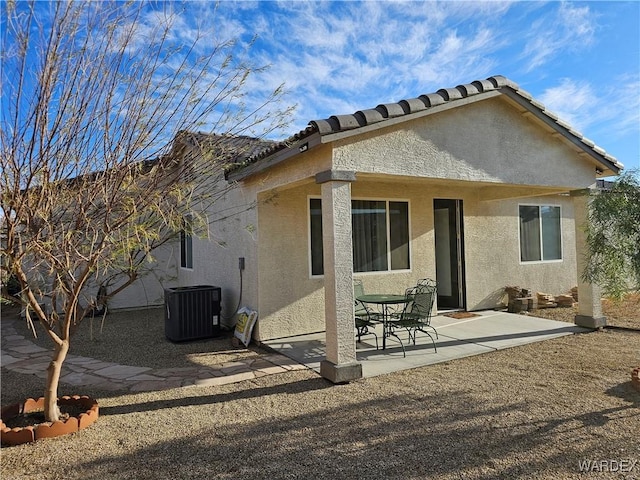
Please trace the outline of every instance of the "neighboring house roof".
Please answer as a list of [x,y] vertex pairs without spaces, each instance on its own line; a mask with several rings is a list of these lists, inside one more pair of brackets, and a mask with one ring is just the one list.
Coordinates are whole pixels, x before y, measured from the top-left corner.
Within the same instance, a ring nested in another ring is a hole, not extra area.
[[181,150],[186,146],[197,149],[199,155],[202,150],[210,152],[215,160],[228,168],[232,168],[233,164],[242,164],[251,158],[270,148],[278,142],[248,136],[227,134],[223,135],[198,132],[180,131],[176,137],[171,156],[175,155],[177,150]]
[[[241,178],[262,169],[248,167],[282,151],[296,147],[295,153],[308,149],[310,145],[300,146],[303,141],[315,135],[321,138],[320,143],[370,130],[387,126],[441,111],[446,108],[453,108],[468,103],[470,96],[476,99],[503,94],[510,98],[550,127],[558,132],[577,147],[587,153],[600,163],[603,167],[616,173],[624,167],[616,159],[561,119],[515,83],[503,76],[497,75],[484,80],[477,80],[471,83],[459,85],[454,88],[443,88],[434,93],[424,94],[418,97],[393,103],[381,104],[374,108],[360,111],[346,115],[335,115],[325,119],[309,121],[308,127],[283,141],[274,143],[242,161],[237,162],[228,172]],[[243,172],[244,168],[250,171]]]
[[596,188],[602,190],[611,190],[614,184],[614,182],[609,180],[603,179],[597,179],[596,182]]

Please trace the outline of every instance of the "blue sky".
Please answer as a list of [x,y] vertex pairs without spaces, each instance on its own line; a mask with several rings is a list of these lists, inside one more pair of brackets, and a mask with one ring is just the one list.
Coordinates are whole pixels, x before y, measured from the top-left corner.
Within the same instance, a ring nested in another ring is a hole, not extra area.
[[[238,39],[237,54],[247,52],[253,63],[271,67],[248,81],[247,105],[258,106],[276,88],[283,83],[287,92],[285,102],[298,105],[289,127],[270,136],[283,139],[305,128],[309,121],[374,107],[382,103],[394,102],[500,74],[517,83],[552,111],[629,168],[640,168],[640,2],[540,2],[470,2],[344,1],[340,2],[274,1],[255,2],[223,0],[219,3],[192,0],[183,2],[150,2],[148,15],[141,17],[137,40],[144,43],[145,34],[159,18],[150,11],[168,9],[179,15],[173,30],[175,41],[188,43],[196,38],[208,45],[230,39]],[[37,4],[45,10],[53,4],[42,2]],[[207,34],[201,38],[196,34],[205,30]],[[256,34],[258,39],[247,48]]]
[[[240,2],[222,1],[216,16],[221,23],[220,34],[234,36],[248,42],[255,33],[259,36],[251,51],[255,61],[272,66],[254,86],[256,92],[285,83],[289,101],[299,105],[287,135],[301,130],[311,120],[373,107],[498,74],[505,75],[629,168],[640,168],[640,2],[400,2],[380,1],[358,2]],[[185,14],[201,17],[202,4],[187,3]]]

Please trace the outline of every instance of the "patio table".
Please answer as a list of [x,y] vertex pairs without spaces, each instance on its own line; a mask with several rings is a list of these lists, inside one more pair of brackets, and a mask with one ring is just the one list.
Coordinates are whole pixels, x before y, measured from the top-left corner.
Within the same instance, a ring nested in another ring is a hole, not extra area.
[[407,296],[395,294],[367,294],[356,297],[358,301],[369,304],[375,304],[381,306],[383,322],[383,333],[382,350],[386,349],[386,339],[391,333],[388,328],[387,321],[389,317],[389,305],[397,305],[406,304],[408,300]]

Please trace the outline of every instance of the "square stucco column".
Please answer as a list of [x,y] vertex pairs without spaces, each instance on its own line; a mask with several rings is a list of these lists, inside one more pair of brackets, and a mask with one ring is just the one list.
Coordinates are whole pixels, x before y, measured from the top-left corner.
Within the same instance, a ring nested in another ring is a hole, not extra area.
[[353,268],[351,200],[351,182],[355,180],[355,172],[326,171],[316,175],[316,182],[321,184],[322,202],[323,253],[324,271],[326,341],[326,359],[321,362],[320,374],[334,383],[343,383],[362,377],[362,366],[356,359],[356,351],[354,327]]
[[571,192],[574,209],[576,249],[577,276],[578,296],[578,313],[574,320],[577,325],[589,328],[598,328],[606,325],[606,319],[602,312],[601,300],[602,294],[601,288],[597,285],[583,281],[582,276],[587,263],[588,254],[585,227],[587,225],[590,201],[591,189],[585,189]]

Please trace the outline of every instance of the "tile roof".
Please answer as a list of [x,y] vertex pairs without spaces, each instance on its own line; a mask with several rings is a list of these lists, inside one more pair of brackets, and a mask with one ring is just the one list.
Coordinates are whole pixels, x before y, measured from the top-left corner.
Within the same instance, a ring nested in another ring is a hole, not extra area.
[[496,75],[483,80],[476,80],[471,83],[459,85],[454,88],[443,88],[434,93],[423,94],[415,98],[401,100],[395,103],[381,104],[372,109],[360,110],[352,114],[342,115],[334,115],[328,118],[310,121],[307,127],[283,141],[274,143],[237,164],[233,169],[239,169],[259,161],[291,146],[299,141],[318,133],[321,137],[336,134],[387,122],[393,119],[422,112],[427,113],[434,107],[449,104],[453,106],[458,102],[470,97],[495,92],[503,93],[536,115],[551,127],[557,130],[580,148],[595,153],[596,158],[600,158],[603,164],[614,171],[624,168],[616,159],[561,119],[514,82],[501,75]]
[[176,148],[186,145],[197,148],[199,150],[205,149],[215,152],[216,159],[226,165],[231,164],[241,164],[246,162],[250,158],[256,157],[273,146],[279,144],[278,142],[247,136],[241,135],[232,135],[228,134],[224,135],[199,132],[180,131],[176,137]]

